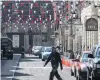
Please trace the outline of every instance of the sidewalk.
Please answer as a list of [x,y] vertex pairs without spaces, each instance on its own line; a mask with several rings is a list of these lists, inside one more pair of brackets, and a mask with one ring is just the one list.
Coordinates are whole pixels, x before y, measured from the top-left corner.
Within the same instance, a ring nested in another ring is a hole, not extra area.
[[16,68],[20,59],[21,55],[19,54],[14,54],[13,60],[7,60],[5,65],[2,67],[1,68],[1,80],[12,80],[13,75],[14,77],[14,73],[16,70]]

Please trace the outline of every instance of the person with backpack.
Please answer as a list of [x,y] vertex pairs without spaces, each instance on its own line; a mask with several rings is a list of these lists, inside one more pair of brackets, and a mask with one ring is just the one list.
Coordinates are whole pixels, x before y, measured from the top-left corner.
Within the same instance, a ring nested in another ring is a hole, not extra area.
[[60,64],[61,71],[63,68],[61,58],[59,53],[57,51],[56,53],[56,48],[54,47],[52,47],[52,52],[49,56],[47,60],[44,65],[44,67],[47,65],[50,60],[51,60],[52,72],[51,70],[49,80],[53,80],[53,79],[55,75],[58,80],[62,80],[62,79],[58,73],[59,62]]

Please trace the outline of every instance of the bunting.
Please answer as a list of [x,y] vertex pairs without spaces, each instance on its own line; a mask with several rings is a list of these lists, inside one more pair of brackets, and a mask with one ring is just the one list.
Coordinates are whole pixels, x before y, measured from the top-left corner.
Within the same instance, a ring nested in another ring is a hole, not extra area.
[[[54,16],[56,20],[59,21],[58,17],[57,20],[56,17],[56,13],[57,15],[56,10],[57,12],[56,7],[56,6],[55,4],[53,8],[54,14],[55,15],[50,14],[49,12],[51,11],[47,10],[47,8],[48,4],[44,3],[43,3],[45,6],[45,9],[44,6],[43,6],[36,2],[34,3],[29,2],[33,0],[28,0],[29,7],[28,11],[27,9],[24,9],[24,7],[26,3],[22,2],[16,2],[11,5],[11,9],[10,7],[5,7],[11,4],[8,3],[10,2],[4,2],[3,13],[7,13],[6,14],[7,17],[3,16],[5,17],[5,21],[7,22],[11,21],[16,24],[21,23],[29,23],[27,24],[31,23],[34,24],[38,23],[43,24],[41,23],[45,24],[46,22],[50,22],[52,20],[52,16]],[[36,10],[37,8],[35,7],[38,7],[38,10]],[[39,15],[36,14],[40,13],[39,14]],[[35,14],[34,12],[35,10]],[[38,11],[39,10],[41,11]]]

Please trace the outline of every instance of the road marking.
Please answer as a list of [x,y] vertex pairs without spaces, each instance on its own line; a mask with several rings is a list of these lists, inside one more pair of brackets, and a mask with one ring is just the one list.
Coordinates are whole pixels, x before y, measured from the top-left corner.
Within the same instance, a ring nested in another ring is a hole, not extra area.
[[[16,67],[19,68],[30,68],[39,69],[40,68],[44,69],[53,68],[51,67]],[[69,67],[62,67],[65,68],[71,68]]]

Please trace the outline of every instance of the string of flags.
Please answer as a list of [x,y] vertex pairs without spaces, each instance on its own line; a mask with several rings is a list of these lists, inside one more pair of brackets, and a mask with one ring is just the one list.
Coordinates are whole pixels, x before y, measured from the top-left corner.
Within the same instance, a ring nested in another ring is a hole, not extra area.
[[[43,24],[49,22],[53,22],[53,20],[56,25],[60,20],[60,19],[61,18],[57,17],[57,13],[56,6],[58,5],[53,5],[55,4],[51,2],[51,3],[47,0],[46,1],[42,3],[36,2],[31,2],[34,0],[27,0],[29,1],[24,1],[20,2],[16,1],[3,1],[2,8],[2,15],[6,15],[2,17],[4,17],[4,21],[7,22],[11,21],[15,23],[29,23],[34,24],[38,23]],[[71,6],[72,5],[67,3],[65,4],[66,8],[66,11],[67,15],[64,15],[68,21],[70,15],[70,13],[69,15],[70,11],[69,13]],[[50,6],[51,6],[53,7],[49,9]],[[79,3],[82,4],[82,2]]]

